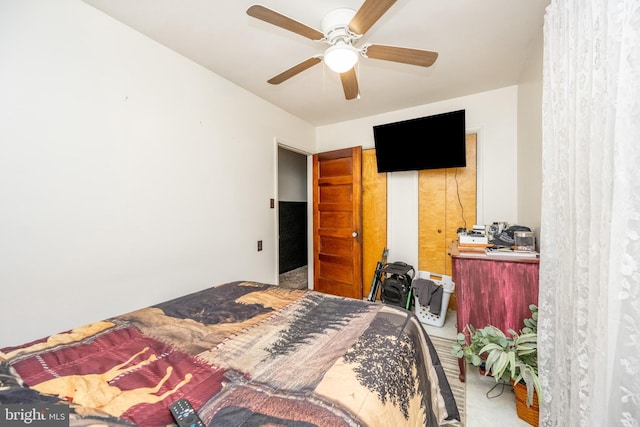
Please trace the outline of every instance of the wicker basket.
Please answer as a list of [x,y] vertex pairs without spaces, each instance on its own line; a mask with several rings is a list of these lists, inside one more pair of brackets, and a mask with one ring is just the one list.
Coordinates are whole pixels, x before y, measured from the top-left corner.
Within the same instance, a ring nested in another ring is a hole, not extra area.
[[539,409],[537,393],[534,391],[533,401],[530,407],[526,406],[527,396],[527,389],[526,385],[522,383],[513,384],[513,387],[516,399],[516,408],[518,417],[533,426],[537,427],[539,423]]

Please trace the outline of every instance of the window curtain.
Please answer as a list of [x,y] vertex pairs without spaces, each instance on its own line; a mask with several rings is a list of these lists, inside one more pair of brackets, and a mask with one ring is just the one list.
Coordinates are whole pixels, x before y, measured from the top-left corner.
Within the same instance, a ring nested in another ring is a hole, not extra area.
[[541,402],[540,426],[640,426],[640,0],[552,0],[545,17],[543,67],[543,193],[540,241],[541,245],[539,315],[539,372],[544,394]]

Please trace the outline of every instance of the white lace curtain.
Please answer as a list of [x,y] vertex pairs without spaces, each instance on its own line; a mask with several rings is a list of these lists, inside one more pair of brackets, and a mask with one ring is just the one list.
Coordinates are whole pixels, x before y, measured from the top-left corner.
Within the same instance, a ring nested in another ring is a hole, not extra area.
[[544,28],[543,103],[543,192],[541,230],[539,349],[540,376],[545,394],[541,406],[541,426],[640,426],[640,0],[552,0],[546,14]]

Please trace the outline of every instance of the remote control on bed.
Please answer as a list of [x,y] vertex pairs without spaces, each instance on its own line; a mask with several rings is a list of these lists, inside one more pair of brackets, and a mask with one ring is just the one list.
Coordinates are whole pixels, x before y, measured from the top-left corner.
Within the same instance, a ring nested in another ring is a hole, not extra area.
[[169,407],[170,410],[179,427],[205,427],[204,423],[200,419],[197,414],[195,410],[187,399],[179,399],[171,404]]

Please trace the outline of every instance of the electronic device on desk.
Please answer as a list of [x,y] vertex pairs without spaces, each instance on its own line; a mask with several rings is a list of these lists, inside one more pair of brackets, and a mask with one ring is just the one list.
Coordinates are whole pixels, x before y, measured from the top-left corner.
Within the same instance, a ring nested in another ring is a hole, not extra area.
[[458,229],[458,234],[459,246],[470,245],[488,245],[488,239],[486,235],[485,227],[481,225],[474,225],[472,230]]

